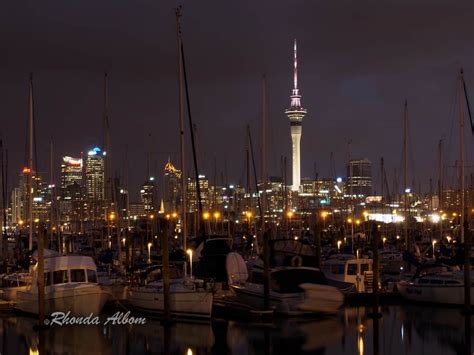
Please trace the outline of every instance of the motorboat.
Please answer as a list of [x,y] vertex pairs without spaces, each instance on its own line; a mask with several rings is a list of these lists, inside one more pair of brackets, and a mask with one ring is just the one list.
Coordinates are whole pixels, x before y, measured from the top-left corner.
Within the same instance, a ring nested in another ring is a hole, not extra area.
[[[425,268],[420,270],[409,280],[403,280],[397,283],[398,290],[402,296],[408,300],[412,301],[453,305],[464,305],[464,273],[456,268],[445,265],[441,265],[435,268],[432,265],[429,269]],[[474,284],[471,284],[470,290],[471,300],[474,299]],[[474,273],[471,269],[471,281],[474,277]]]
[[26,290],[31,284],[31,277],[30,273],[26,272],[17,272],[19,273],[6,274],[1,276],[0,279],[1,284],[0,289],[0,298],[7,301],[16,302],[16,297],[17,291],[22,290]]
[[[213,289],[211,284],[205,284],[203,280],[180,275],[175,272],[170,279],[170,312],[172,316],[180,318],[211,318],[213,299]],[[161,267],[151,272],[149,276],[154,274],[160,277],[159,279],[152,281],[147,280],[145,285],[131,285],[128,298],[131,305],[138,310],[143,312],[160,314],[164,312],[164,300],[163,281],[161,277],[162,273]],[[170,267],[170,271],[174,270]]]
[[329,285],[335,286],[346,293],[353,292],[370,292],[372,289],[372,282],[373,278],[372,267],[373,260],[365,257],[359,258],[350,254],[336,254],[333,255],[322,263],[322,270],[325,275]]
[[[96,264],[92,258],[87,256],[71,255],[59,255],[53,251],[45,250],[44,265],[45,291],[45,312],[48,315],[54,312],[69,312],[74,316],[87,316],[91,314],[99,315],[104,305],[111,295],[108,292],[104,291],[98,283]],[[27,288],[16,292],[16,298],[15,309],[28,313],[34,314],[38,314],[38,263],[30,267],[31,278],[32,282]]]
[[[324,314],[332,314],[337,312],[344,300],[343,294],[336,288],[328,285],[324,276],[320,269],[308,267],[278,267],[270,270],[270,292],[269,296],[270,308],[277,313],[290,316],[319,313]],[[263,270],[259,268],[253,269],[250,281],[242,257],[237,253],[229,253],[227,260],[227,269],[229,273],[229,284],[238,302],[256,310],[262,310],[264,306],[264,295]]]

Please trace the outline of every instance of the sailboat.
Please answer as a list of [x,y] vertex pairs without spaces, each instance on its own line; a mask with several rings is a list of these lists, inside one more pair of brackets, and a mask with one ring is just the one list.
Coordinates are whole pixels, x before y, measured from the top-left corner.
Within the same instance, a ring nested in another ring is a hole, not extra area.
[[[169,308],[170,314],[176,317],[193,318],[211,318],[213,299],[214,294],[212,285],[205,284],[204,281],[193,277],[192,272],[192,258],[191,256],[190,269],[190,273],[186,276],[186,267],[184,276],[177,272],[170,278],[169,291]],[[142,311],[156,313],[165,313],[165,289],[164,268],[159,267],[157,270],[150,270],[149,275],[155,273],[160,279],[147,283],[146,285],[131,287],[129,293],[129,300],[132,306]],[[184,57],[181,34],[180,23],[180,7],[176,12],[178,49],[179,75],[179,107],[180,129],[181,157],[181,165],[183,230],[183,249],[186,250],[187,227],[186,222],[186,204],[184,160],[184,117],[182,87],[184,66]],[[195,157],[196,180],[198,180],[197,168]],[[199,196],[199,183],[197,183],[198,194]],[[186,80],[185,71],[184,73],[184,80]],[[202,212],[201,207],[198,212]],[[194,146],[192,151],[195,153]]]
[[[469,233],[465,233],[465,227],[467,230],[467,223],[465,219],[466,212],[465,203],[464,168],[464,107],[463,98],[465,96],[469,114],[470,116],[470,110],[465,82],[463,76],[463,72],[461,68],[458,80],[459,84],[459,139],[460,169],[459,173],[460,183],[460,198],[461,202],[460,211],[460,241],[464,244],[465,254],[464,268],[463,272],[456,270],[448,269],[445,267],[438,270],[432,270],[428,273],[418,271],[411,280],[401,280],[397,285],[399,291],[406,299],[415,301],[456,305],[465,305],[466,308],[470,308],[470,303],[474,296],[474,285],[471,283],[474,273],[470,264],[470,258],[471,250]],[[474,126],[471,118],[471,127],[474,133]]]

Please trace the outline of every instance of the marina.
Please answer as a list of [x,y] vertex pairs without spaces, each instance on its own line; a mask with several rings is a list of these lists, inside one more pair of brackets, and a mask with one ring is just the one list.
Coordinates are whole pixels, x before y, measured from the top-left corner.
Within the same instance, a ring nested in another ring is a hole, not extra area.
[[[111,17],[111,3],[101,9],[85,0],[97,16],[85,21],[84,9],[64,4],[64,20],[37,16],[44,39],[9,41],[20,47],[29,42],[27,54],[8,50],[7,62],[29,63],[11,70],[0,58],[1,117],[0,132],[0,354],[365,354],[474,354],[474,238],[474,121],[471,111],[473,74],[471,55],[462,48],[437,56],[422,46],[433,46],[432,52],[461,43],[471,49],[470,39],[451,29],[441,34],[425,10],[448,12],[461,5],[396,4],[391,12],[374,5],[339,7],[333,4],[277,4],[271,9],[263,4],[227,4],[230,10],[204,3],[170,7],[154,3],[133,6],[124,3],[118,19]],[[473,5],[448,18],[460,18],[451,27],[471,25],[461,14],[474,14]],[[37,46],[64,51],[48,58]],[[25,30],[5,20],[17,35]],[[432,22],[425,32],[417,27],[422,21]],[[415,14],[417,26],[402,14]],[[444,46],[438,41],[445,36],[452,38]],[[55,46],[64,31],[70,35]],[[404,21],[413,32],[405,32]]]

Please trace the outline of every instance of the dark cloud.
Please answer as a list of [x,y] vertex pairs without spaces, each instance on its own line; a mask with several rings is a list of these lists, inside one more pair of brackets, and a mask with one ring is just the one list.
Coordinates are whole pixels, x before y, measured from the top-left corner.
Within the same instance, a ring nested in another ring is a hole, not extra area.
[[[214,157],[220,170],[232,181],[240,180],[244,163],[245,125],[251,124],[256,140],[259,132],[260,80],[262,73],[267,74],[269,111],[269,164],[271,174],[279,174],[280,155],[290,156],[289,124],[283,112],[290,103],[292,39],[298,38],[302,102],[309,112],[303,123],[302,152],[302,176],[312,176],[315,162],[320,175],[330,174],[330,152],[334,152],[337,174],[343,174],[347,150],[346,139],[352,139],[351,156],[370,158],[375,164],[384,155],[389,173],[400,167],[402,135],[403,100],[409,100],[413,176],[427,186],[428,179],[436,174],[436,144],[441,137],[446,140],[446,156],[453,161],[456,157],[456,129],[451,129],[455,118],[451,108],[456,88],[457,69],[464,65],[468,84],[474,87],[473,46],[473,26],[474,5],[467,1],[266,1],[190,1],[183,3],[183,30],[193,115],[198,127],[199,149],[203,172],[212,177]],[[46,1],[17,1],[0,4],[0,102],[1,134],[10,151],[11,169],[18,169],[23,162],[26,119],[27,73],[33,69],[35,76],[37,132],[40,166],[47,171],[48,141],[53,135],[57,154],[76,154],[101,141],[102,73],[108,70],[110,79],[110,108],[114,161],[117,171],[122,172],[125,150],[129,156],[131,185],[141,184],[146,172],[145,161],[147,149],[154,151],[152,167],[157,175],[168,156],[177,159],[178,143],[175,17],[173,9],[178,2],[136,1]],[[467,136],[467,160],[472,161],[472,138]]]

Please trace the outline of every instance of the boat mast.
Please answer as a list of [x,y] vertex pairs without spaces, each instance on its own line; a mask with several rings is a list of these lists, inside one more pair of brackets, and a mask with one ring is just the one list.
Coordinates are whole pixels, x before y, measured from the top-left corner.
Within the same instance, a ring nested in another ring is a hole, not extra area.
[[3,251],[2,256],[6,259],[8,255],[7,225],[7,194],[8,184],[7,180],[8,162],[8,150],[4,150],[3,142],[0,138],[0,163],[2,186],[2,200],[3,222],[3,226],[2,241],[1,246]]
[[443,172],[442,151],[442,140],[439,140],[438,147],[438,167],[439,171],[438,184],[438,201],[439,206],[438,210],[440,211],[440,241],[442,240],[443,234],[443,222],[442,218],[443,202],[443,193],[442,188]]
[[460,209],[460,235],[461,243],[464,243],[464,236],[465,207],[464,192],[465,187],[464,174],[464,120],[463,95],[464,87],[463,70],[461,67],[460,71],[459,82],[459,137],[460,143],[459,150],[460,170],[459,174],[460,182],[460,198],[461,202]]
[[267,119],[266,87],[266,79],[264,74],[262,80],[262,116],[261,121],[262,127],[261,136],[261,176],[263,184],[262,212],[261,219],[261,228],[263,243],[264,269],[263,273],[264,287],[264,310],[270,310],[270,280],[269,276],[270,274],[269,270],[270,266],[270,252],[269,248],[270,232],[266,230],[265,221],[265,217],[267,205],[267,192],[266,194],[267,186],[267,177],[266,154],[266,123]]
[[50,144],[50,192],[51,196],[50,215],[50,237],[49,242],[53,242],[53,227],[55,224],[55,194],[54,173],[54,151],[53,140],[51,137]]
[[408,115],[407,100],[405,100],[404,109],[404,132],[403,149],[404,171],[404,201],[404,227],[405,249],[409,251],[408,228],[408,205],[407,170],[408,139],[407,140],[408,132]]
[[262,197],[262,218],[261,223],[262,227],[262,232],[265,232],[265,217],[267,205],[267,201],[266,200],[267,196],[266,192],[267,188],[267,177],[266,154],[266,78],[263,74],[262,81],[262,107],[261,130],[261,174],[263,194]]
[[192,119],[190,103],[189,90],[187,79],[186,66],[185,60],[184,47],[183,43],[182,36],[180,36],[180,52],[181,56],[182,70],[184,86],[186,97],[186,103],[189,123],[191,135],[191,141],[193,157],[193,163],[195,172],[196,186],[196,190],[198,202],[197,207],[197,221],[196,225],[199,225],[199,230],[200,236],[204,239],[206,239],[206,230],[205,226],[203,222],[202,213],[203,212],[201,191],[199,181],[199,173],[197,159],[195,139],[195,126]]
[[33,125],[34,113],[33,90],[33,75],[34,74],[30,73],[29,86],[29,103],[28,101],[29,124],[28,159],[27,182],[27,191],[26,195],[28,196],[28,212],[29,230],[28,249],[31,251],[33,247],[33,188],[32,184],[33,166]]
[[180,143],[181,183],[181,202],[182,224],[182,240],[183,250],[186,251],[187,247],[187,206],[185,163],[185,147],[184,124],[184,110],[183,89],[182,85],[183,81],[183,68],[181,48],[182,45],[181,40],[181,28],[180,24],[181,10],[181,5],[176,10],[177,41],[178,57],[178,76],[179,80],[178,91],[178,103],[180,135]]

